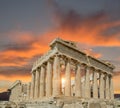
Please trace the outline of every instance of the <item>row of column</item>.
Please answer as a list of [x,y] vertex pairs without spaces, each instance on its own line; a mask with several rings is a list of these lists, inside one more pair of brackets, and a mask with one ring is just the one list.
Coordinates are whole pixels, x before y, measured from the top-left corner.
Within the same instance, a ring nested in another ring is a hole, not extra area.
[[[47,62],[47,66],[43,65],[38,69],[36,69],[36,71],[32,73],[31,89],[27,89],[31,92],[29,92],[30,96],[31,99],[35,99],[41,97],[48,96],[46,97],[53,96],[60,96],[61,94],[61,75],[60,60],[59,56],[55,56],[54,59],[53,63],[50,61]],[[94,68],[94,71],[91,67],[87,66],[86,65],[85,72],[84,90],[85,91],[82,91],[81,74],[81,64],[78,63],[76,66],[75,81],[75,96],[79,97],[90,98],[91,98],[91,91],[90,80],[90,76],[91,70],[93,73],[93,98],[97,98],[99,97],[102,99],[106,98],[107,99],[112,99],[114,98],[113,93],[113,84],[112,77],[109,77],[108,73],[107,75],[106,73],[106,78],[102,71],[100,74],[99,85],[98,84],[97,73],[98,73]],[[65,72],[65,96],[71,96],[71,66],[69,58],[66,63]],[[83,95],[84,93],[84,97]]]
[[52,67],[50,62],[48,62],[47,66],[47,70],[43,64],[40,68],[41,69],[38,69],[34,72],[32,74],[31,89],[30,97],[31,99],[34,98],[35,99],[40,97],[44,97],[46,95],[47,96],[51,96],[52,92]]
[[[92,95],[93,98],[108,99],[114,99],[114,94],[113,85],[113,81],[112,76],[108,74],[104,74],[102,71],[98,72],[98,71],[94,69],[95,70],[91,69],[93,68],[87,67],[86,71],[85,80],[85,87],[83,91],[85,91],[84,95],[85,95],[86,98],[90,98],[91,97],[91,93],[93,93],[93,97]],[[89,74],[91,73],[92,70],[93,75],[92,86],[91,88],[90,76]],[[99,73],[99,79],[98,77],[97,73],[98,75]]]

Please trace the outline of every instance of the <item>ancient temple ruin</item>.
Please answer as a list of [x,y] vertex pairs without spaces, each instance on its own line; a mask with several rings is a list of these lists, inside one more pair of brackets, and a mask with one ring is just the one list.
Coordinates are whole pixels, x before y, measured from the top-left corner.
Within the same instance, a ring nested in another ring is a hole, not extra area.
[[[30,99],[37,99],[45,97],[68,96],[72,96],[86,98],[91,98],[110,99],[114,99],[113,92],[113,84],[112,77],[114,66],[108,63],[103,62],[88,55],[82,52],[76,47],[75,43],[67,41],[64,41],[58,38],[54,40],[53,40],[50,45],[51,49],[50,51],[37,60],[34,64],[31,72],[32,76],[32,78],[31,85],[28,84],[27,95],[29,100]],[[74,86],[74,90],[72,90],[72,86]],[[63,83],[62,79],[63,80],[65,81]],[[29,86],[31,86],[31,89],[30,88]]]
[[[113,72],[114,66],[108,62],[104,62],[86,54],[78,49],[75,43],[70,41],[65,41],[59,38],[54,39],[50,44],[50,48],[52,48],[45,54],[39,58],[38,59],[33,65],[31,73],[32,79],[31,77],[31,82],[28,83],[23,95],[20,95],[23,97],[18,98],[21,102],[25,104],[28,108],[36,108],[38,107],[43,108],[47,108],[48,105],[49,107],[50,108],[113,108],[114,104],[113,102],[114,98],[113,79]],[[92,100],[91,104],[89,104],[88,100]],[[95,103],[95,107],[92,106],[93,103]],[[14,101],[10,98],[11,100],[9,101]],[[42,103],[48,103],[46,104],[42,105],[44,104]],[[102,107],[105,106],[106,104],[106,107]]]

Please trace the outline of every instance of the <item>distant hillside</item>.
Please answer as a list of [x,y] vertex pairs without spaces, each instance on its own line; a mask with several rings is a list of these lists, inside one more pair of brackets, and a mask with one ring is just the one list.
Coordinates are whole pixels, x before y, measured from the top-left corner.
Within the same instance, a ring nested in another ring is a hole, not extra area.
[[120,94],[114,94],[115,99],[119,99],[118,98],[120,99]]
[[8,91],[0,93],[0,101],[8,101],[10,96],[10,91]]

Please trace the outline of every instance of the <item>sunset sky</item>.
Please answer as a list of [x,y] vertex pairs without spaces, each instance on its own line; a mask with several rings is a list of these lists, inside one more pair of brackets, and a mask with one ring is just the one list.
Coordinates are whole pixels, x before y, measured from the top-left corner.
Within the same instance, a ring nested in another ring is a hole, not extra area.
[[106,60],[114,64],[117,67],[114,71],[114,89],[115,93],[120,93],[120,0],[0,0],[0,92],[6,90],[15,80],[19,79],[23,81],[23,82],[27,82],[31,80],[30,72],[32,67],[33,62],[42,55],[49,50],[49,43],[57,37],[67,40],[75,41],[80,49],[90,55],[102,60]]

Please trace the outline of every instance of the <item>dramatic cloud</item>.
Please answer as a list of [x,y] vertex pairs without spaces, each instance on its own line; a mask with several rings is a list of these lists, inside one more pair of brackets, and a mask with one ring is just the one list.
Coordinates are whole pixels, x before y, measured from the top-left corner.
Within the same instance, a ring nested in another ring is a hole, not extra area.
[[[120,46],[120,30],[119,32],[120,26],[120,20],[116,21],[111,21],[110,18],[109,14],[108,14],[104,11],[100,11],[87,16],[84,16],[72,9],[70,10],[65,10],[62,8],[60,6],[56,1],[52,0],[49,1],[51,5],[50,5],[53,9],[54,22],[56,25],[57,26],[55,30],[54,28],[55,34],[57,34],[63,38],[69,40],[71,40],[79,42],[90,45],[97,46]],[[111,29],[114,29],[119,28],[118,31],[109,34],[110,31],[111,33]]]
[[[109,14],[106,12],[102,10],[89,15],[83,15],[80,13],[74,10],[75,9],[66,10],[63,8],[61,8],[59,4],[53,0],[49,0],[50,5],[48,5],[52,7],[52,12],[53,12],[51,20],[52,20],[54,26],[42,34],[40,33],[34,33],[29,31],[13,30],[5,33],[1,33],[0,36],[0,58],[1,56],[0,63],[0,81],[5,79],[13,81],[19,79],[21,79],[26,82],[31,80],[30,79],[30,73],[32,66],[33,62],[38,58],[49,50],[49,44],[54,38],[59,37],[63,39],[69,40],[76,41],[79,47],[83,47],[83,51],[92,56],[98,58],[102,58],[104,54],[92,50],[92,48],[100,46],[105,47],[110,47],[115,46],[120,47],[120,20],[111,20]],[[120,74],[117,75],[119,76],[114,76],[114,82],[118,81]],[[117,86],[119,89],[118,85]]]
[[86,52],[85,53],[96,58],[100,58],[102,55],[102,54],[94,52],[92,49],[86,49],[82,51]]

